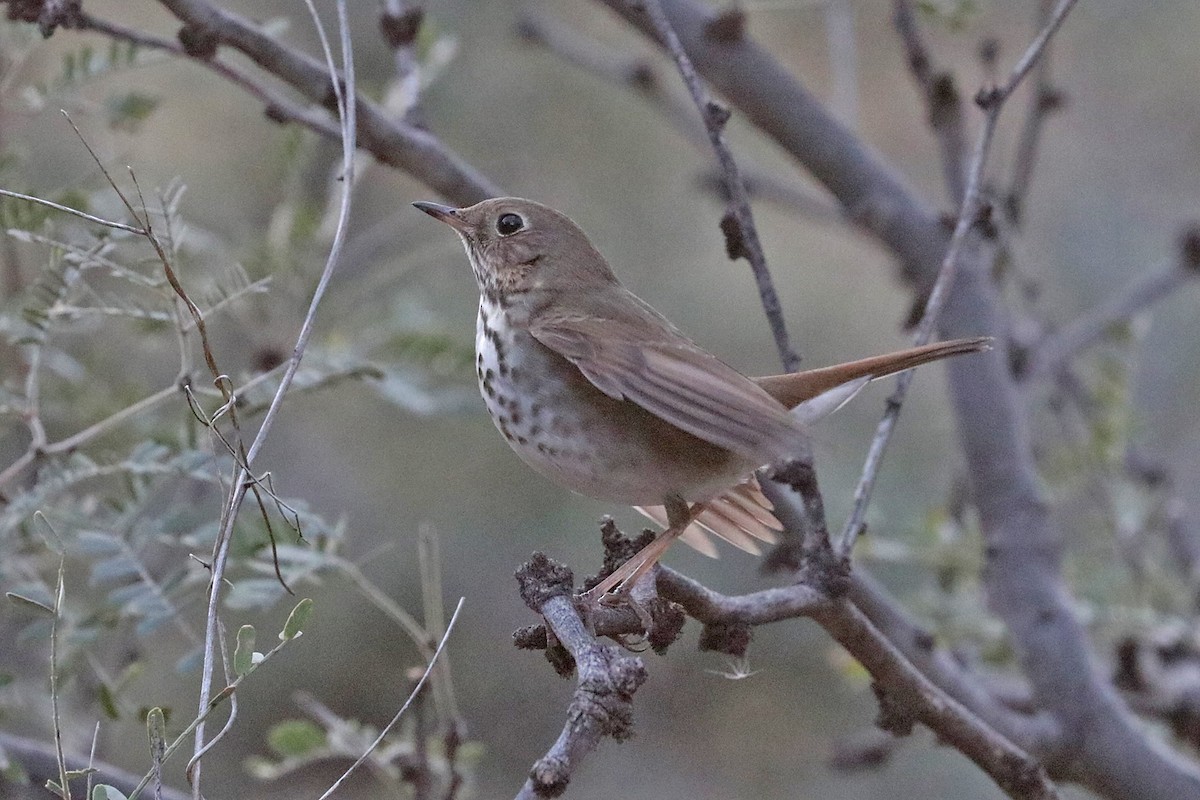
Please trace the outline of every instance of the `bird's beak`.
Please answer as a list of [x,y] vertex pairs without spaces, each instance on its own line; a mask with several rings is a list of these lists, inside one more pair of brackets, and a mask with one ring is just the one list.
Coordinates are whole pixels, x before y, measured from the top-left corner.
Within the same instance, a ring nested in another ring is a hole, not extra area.
[[467,224],[460,215],[460,210],[443,204],[425,201],[417,201],[412,203],[413,206],[462,233],[467,230]]

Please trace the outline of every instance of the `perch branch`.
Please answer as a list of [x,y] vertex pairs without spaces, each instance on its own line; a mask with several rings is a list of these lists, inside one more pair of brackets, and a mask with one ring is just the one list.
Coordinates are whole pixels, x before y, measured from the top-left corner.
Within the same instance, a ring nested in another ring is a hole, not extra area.
[[615,646],[601,644],[590,634],[575,608],[571,595],[573,580],[570,570],[536,553],[534,558],[519,570],[517,576],[525,603],[544,618],[556,641],[566,648],[578,674],[578,686],[568,711],[566,725],[549,751],[533,765],[529,777],[517,795],[517,800],[556,797],[564,791],[578,762],[606,736],[622,741],[632,734],[632,696],[647,677],[641,659],[625,655]]

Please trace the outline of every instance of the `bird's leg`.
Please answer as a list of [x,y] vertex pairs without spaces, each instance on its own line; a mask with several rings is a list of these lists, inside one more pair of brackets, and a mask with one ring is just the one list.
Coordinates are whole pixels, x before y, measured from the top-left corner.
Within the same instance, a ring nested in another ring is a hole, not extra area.
[[585,601],[595,601],[615,590],[624,590],[632,588],[641,577],[654,566],[665,553],[668,548],[699,515],[706,506],[701,501],[690,506],[681,497],[671,496],[664,503],[668,518],[668,528],[657,535],[655,539],[636,553],[602,581],[582,596]]

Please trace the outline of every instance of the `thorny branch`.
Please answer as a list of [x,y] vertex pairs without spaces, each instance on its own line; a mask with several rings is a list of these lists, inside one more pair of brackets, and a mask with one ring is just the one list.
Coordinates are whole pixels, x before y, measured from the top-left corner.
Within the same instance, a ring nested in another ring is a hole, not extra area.
[[743,257],[749,262],[756,281],[762,305],[773,334],[778,352],[785,369],[790,372],[798,369],[800,360],[790,344],[781,306],[766,260],[754,221],[748,195],[737,164],[725,140],[724,130],[730,116],[729,110],[709,95],[658,0],[645,0],[644,7],[658,36],[674,60],[704,123],[707,134],[720,166],[728,199],[726,214],[720,221],[730,259]]

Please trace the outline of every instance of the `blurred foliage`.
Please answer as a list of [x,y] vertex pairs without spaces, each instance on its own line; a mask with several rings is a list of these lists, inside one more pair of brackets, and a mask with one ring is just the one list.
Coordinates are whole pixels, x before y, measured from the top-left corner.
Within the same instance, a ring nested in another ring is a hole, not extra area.
[[[156,684],[146,652],[129,642],[154,642],[150,652],[181,652],[174,669],[194,677],[202,654],[207,568],[242,445],[271,401],[289,353],[264,345],[249,353],[221,344],[211,353],[234,400],[233,408],[207,372],[196,322],[164,275],[164,266],[142,235],[90,222],[34,202],[5,196],[0,203],[0,224],[25,255],[40,256],[42,266],[0,310],[2,378],[0,382],[0,431],[15,459],[0,472],[0,585],[10,601],[0,609],[0,625],[16,643],[42,646],[53,634],[58,650],[56,675],[62,685],[88,687],[89,706],[111,726],[149,721],[161,744],[190,730],[191,714],[164,702],[151,709],[145,687]],[[276,160],[282,190],[263,240],[249,244],[249,266],[229,257],[229,244],[187,222],[182,180],[150,193],[129,172],[113,188],[99,174],[40,197],[97,216],[116,213],[126,225],[142,224],[122,208],[128,202],[153,231],[211,334],[224,341],[264,307],[292,303],[301,314],[312,275],[325,256],[332,231],[325,224],[339,182],[330,180],[328,194],[312,191],[301,173],[321,164],[321,143],[309,134],[286,137]],[[347,385],[368,385],[389,401],[426,415],[454,409],[471,373],[471,343],[450,336],[427,315],[389,297],[339,316],[310,346],[290,390],[293,395],[343,392]],[[312,511],[305,499],[276,491],[283,481],[265,473],[254,478],[254,493],[236,528],[223,604],[226,621],[277,611],[294,593],[336,576],[369,596],[383,594],[340,555],[346,526]],[[152,95],[111,89],[112,76],[162,59],[116,42],[108,48],[85,47],[64,56],[58,77],[7,89],[0,101],[69,106],[83,135],[98,121],[120,134],[134,133],[159,107]],[[298,633],[311,600],[294,609],[275,649],[258,654],[252,624],[240,625],[231,661],[234,685]],[[0,707],[44,703],[48,663],[20,670],[0,664],[5,679]],[[38,193],[19,153],[0,153],[0,186]],[[382,765],[413,751],[412,730],[394,732],[375,761]],[[305,755],[286,728],[269,743],[293,760]],[[70,576],[61,608],[55,602],[54,581],[61,562]],[[434,636],[406,617],[401,629],[420,636],[419,650]],[[410,778],[397,767],[385,773],[397,786]],[[442,741],[429,721],[419,735]],[[84,92],[99,86],[105,96],[93,103]],[[3,26],[4,41],[21,41],[11,26]],[[25,60],[21,52],[7,52],[9,67]],[[447,774],[463,768],[439,757]],[[333,716],[331,725],[357,726]],[[444,668],[435,680],[448,684]]]

